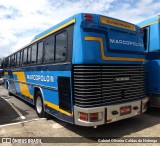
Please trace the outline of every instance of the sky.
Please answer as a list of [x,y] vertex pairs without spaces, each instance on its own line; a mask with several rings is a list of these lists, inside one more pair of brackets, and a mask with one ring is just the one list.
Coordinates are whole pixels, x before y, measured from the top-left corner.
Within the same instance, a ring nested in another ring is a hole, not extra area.
[[84,13],[96,13],[130,22],[135,24],[141,21],[154,16],[160,14],[160,0],[0,0],[0,58],[5,57],[18,50],[24,46],[30,43],[34,36],[47,29],[51,27],[65,19],[77,13],[83,12]]

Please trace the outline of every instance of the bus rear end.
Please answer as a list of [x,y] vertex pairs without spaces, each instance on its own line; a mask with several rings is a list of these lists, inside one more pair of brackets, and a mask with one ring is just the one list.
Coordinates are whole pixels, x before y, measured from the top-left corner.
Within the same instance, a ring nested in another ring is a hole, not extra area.
[[103,16],[91,14],[81,14],[77,15],[82,21],[78,24],[75,25],[74,32],[74,39],[79,40],[77,41],[73,40],[72,69],[73,98],[74,102],[74,116],[75,124],[83,126],[95,126],[112,122],[128,118],[142,113],[146,111],[146,104],[148,100],[146,96],[145,85],[145,76],[143,36],[143,33],[140,28],[135,25],[126,22],[111,18]]

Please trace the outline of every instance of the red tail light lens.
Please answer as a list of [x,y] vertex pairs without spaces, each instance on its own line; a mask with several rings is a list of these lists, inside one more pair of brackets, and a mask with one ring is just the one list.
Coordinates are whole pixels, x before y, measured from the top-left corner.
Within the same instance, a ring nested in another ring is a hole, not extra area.
[[79,115],[80,120],[87,121],[88,121],[88,114],[80,112]]
[[90,122],[95,121],[97,121],[99,118],[98,113],[90,113],[89,116]]
[[84,20],[89,21],[93,21],[93,15],[91,14],[84,14]]

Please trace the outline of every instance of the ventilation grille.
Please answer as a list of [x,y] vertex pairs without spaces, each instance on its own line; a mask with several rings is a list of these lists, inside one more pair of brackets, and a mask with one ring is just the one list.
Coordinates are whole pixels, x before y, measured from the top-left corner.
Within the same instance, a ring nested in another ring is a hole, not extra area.
[[104,106],[112,104],[120,103],[135,100],[140,99],[145,97],[145,69],[144,65],[76,65],[73,67],[74,83],[74,99],[75,105],[79,106],[80,107],[89,107]]

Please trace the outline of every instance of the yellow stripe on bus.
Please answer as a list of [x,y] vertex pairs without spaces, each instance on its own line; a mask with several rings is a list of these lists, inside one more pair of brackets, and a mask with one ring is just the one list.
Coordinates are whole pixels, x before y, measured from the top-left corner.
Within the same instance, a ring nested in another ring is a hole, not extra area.
[[104,60],[108,60],[117,61],[134,61],[139,62],[143,62],[146,60],[143,58],[129,58],[115,57],[110,57],[105,55],[104,50],[103,39],[99,37],[92,37],[86,36],[84,39],[88,41],[98,41],[100,43],[100,47],[103,61]]
[[158,21],[157,21],[150,23],[147,24],[140,27],[142,28],[155,24],[159,23],[160,21],[159,19]]
[[[25,82],[23,83],[19,83],[21,93],[26,96],[32,99],[33,99],[33,96],[31,95],[27,84],[23,84],[27,81],[26,80],[24,72],[14,72],[13,74],[17,76],[18,81]],[[73,113],[71,114],[59,108],[59,106],[49,102],[45,101],[44,100],[44,104],[60,112],[64,114],[72,117],[73,115]]]
[[38,38],[31,43],[32,44],[37,41],[42,39],[58,31],[70,25],[75,23],[75,19],[73,19],[64,24],[60,26],[46,34]]
[[23,95],[32,99],[33,99],[33,96],[31,95],[27,84],[24,84],[26,81],[25,75],[24,72],[14,72],[13,74],[17,76],[17,80],[23,82],[25,82],[23,83],[19,83],[21,94],[23,94]]
[[44,104],[49,107],[54,109],[64,114],[72,117],[73,115],[73,113],[71,113],[71,114],[59,108],[59,106],[50,102],[46,101],[44,101]]
[[114,20],[116,19],[109,18],[102,16],[100,16],[100,19],[101,23],[110,25],[122,28],[135,31],[136,30],[135,25],[125,22],[118,20]]
[[8,72],[3,73],[6,75],[8,75]]

